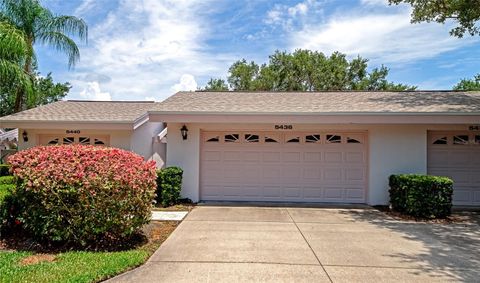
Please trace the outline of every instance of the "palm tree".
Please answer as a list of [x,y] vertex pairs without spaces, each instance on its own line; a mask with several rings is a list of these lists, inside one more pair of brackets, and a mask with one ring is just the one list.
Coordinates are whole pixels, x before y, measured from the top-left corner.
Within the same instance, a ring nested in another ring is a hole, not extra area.
[[21,92],[28,95],[32,93],[32,82],[30,74],[26,73],[22,66],[26,60],[29,48],[25,38],[25,34],[14,26],[0,19],[0,81],[2,81],[2,85],[7,85],[16,89],[17,89],[17,92]]
[[[73,67],[80,58],[80,53],[78,47],[75,42],[70,36],[76,36],[81,40],[87,41],[88,31],[87,25],[83,20],[73,16],[63,15],[58,16],[53,14],[50,10],[42,6],[38,0],[0,0],[0,17],[8,21],[24,33],[28,49],[26,55],[23,66],[24,71],[28,74],[33,75],[33,67],[37,60],[33,46],[38,42],[52,47],[68,56],[68,64],[69,68]],[[17,94],[15,101],[15,112],[21,111],[24,105],[25,97],[25,93],[22,91]]]

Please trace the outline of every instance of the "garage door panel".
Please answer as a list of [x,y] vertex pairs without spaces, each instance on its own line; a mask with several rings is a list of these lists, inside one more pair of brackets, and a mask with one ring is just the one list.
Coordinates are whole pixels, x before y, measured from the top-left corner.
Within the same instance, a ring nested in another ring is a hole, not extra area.
[[[275,133],[276,142],[267,143],[263,137],[274,135],[269,133],[258,133],[250,132],[260,137],[259,142],[247,142],[243,140],[228,143],[222,139],[226,135],[217,132],[219,139],[214,142],[204,142],[209,139],[203,139],[201,158],[201,200],[285,201],[308,202],[365,202],[365,193],[367,168],[367,158],[364,134],[355,134],[362,143],[348,144],[346,136],[342,134],[335,134],[338,138],[328,145],[324,135],[319,139],[312,140],[307,143],[305,138],[308,134],[298,133]],[[240,138],[244,136],[243,132],[239,134]]]
[[284,190],[284,197],[288,199],[301,199],[302,197],[302,188],[294,187],[285,187]]
[[281,160],[281,152],[263,152],[263,161],[266,162],[280,162]]
[[324,156],[325,163],[341,163],[343,160],[343,153],[341,152],[334,151],[330,152],[325,152],[324,154],[325,158]]
[[[432,175],[445,176],[450,177],[454,182],[453,204],[457,205],[480,205],[480,145],[475,142],[475,134],[466,132],[459,132],[443,133],[429,132],[428,157],[428,173]],[[443,137],[443,142],[435,144],[439,137]],[[459,140],[458,137],[461,137],[461,144],[454,144],[454,142]]]

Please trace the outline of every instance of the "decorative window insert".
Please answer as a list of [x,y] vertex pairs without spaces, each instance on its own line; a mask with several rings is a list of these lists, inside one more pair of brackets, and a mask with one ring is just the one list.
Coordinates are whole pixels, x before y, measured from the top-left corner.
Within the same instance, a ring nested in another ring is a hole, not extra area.
[[327,136],[326,134],[326,139],[327,143],[341,143],[341,137],[340,135],[328,134]]
[[469,138],[468,135],[455,135],[453,138],[453,144],[456,145],[468,145]]
[[432,144],[439,145],[446,145],[448,144],[448,140],[446,136],[443,137],[435,138]]
[[102,139],[96,138],[94,140],[94,145],[100,145],[98,146],[106,145],[105,141],[100,140]]
[[74,144],[75,140],[74,141],[74,137],[64,137],[63,140],[63,144],[65,145]]
[[308,143],[320,143],[321,141],[320,134],[315,134],[311,135],[306,135],[305,138],[305,142]]
[[286,134],[285,137],[285,142],[288,143],[300,143],[300,136],[297,134]]
[[361,138],[360,137],[352,136],[347,136],[346,141],[347,143],[352,144],[362,144],[363,142]]
[[79,137],[79,144],[86,145],[90,145],[90,138],[88,137]]
[[259,136],[260,135],[254,134],[245,134],[244,137],[245,137],[245,141],[248,143],[256,143],[260,141]]
[[220,140],[220,136],[218,135],[209,135],[211,136],[207,136],[205,140],[207,142],[219,142]]
[[279,138],[276,136],[270,134],[266,134],[264,138],[264,142],[267,143],[279,143]]
[[477,145],[480,145],[480,135],[475,135],[474,139],[474,143]]
[[46,144],[49,145],[58,145],[59,143],[59,138],[56,138],[51,140]]
[[239,142],[239,139],[240,135],[238,134],[228,134],[224,136],[224,140],[226,143],[230,143]]

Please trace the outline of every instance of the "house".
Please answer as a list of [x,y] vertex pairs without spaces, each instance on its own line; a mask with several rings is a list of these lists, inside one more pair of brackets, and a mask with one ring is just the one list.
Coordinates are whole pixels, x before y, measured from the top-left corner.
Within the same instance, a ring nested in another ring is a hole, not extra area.
[[[363,203],[374,205],[388,203],[388,176],[397,173],[414,173],[450,176],[455,180],[454,201],[456,205],[480,205],[480,92],[415,91],[411,92],[179,92],[161,103],[91,102],[60,102],[1,118],[0,127],[20,127],[20,136],[25,130],[31,138],[28,142],[19,141],[19,147],[24,148],[72,137],[79,142],[83,133],[90,133],[90,142],[101,136],[108,137],[108,145],[130,149],[149,158],[163,155],[155,151],[161,148],[168,126],[166,166],[176,165],[184,169],[182,195],[196,201],[257,201]],[[81,105],[85,110],[74,112]],[[115,119],[126,120],[119,124]],[[118,129],[120,125],[130,130]]]
[[146,101],[136,102],[130,102],[74,101],[61,101],[45,105],[18,113],[0,118],[0,128],[18,128],[18,149],[20,150],[39,145],[74,144],[83,144],[115,147],[133,151],[143,156],[148,160],[154,160],[160,168],[164,165],[165,155],[165,144],[161,143],[156,137],[164,128],[164,124],[160,122],[149,122],[148,111],[154,108],[155,103]]

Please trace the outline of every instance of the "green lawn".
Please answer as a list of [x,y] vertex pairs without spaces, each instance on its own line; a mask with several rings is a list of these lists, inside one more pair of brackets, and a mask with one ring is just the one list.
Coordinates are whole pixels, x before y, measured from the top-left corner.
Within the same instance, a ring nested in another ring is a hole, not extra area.
[[42,262],[30,265],[22,265],[21,260],[33,254],[32,252],[0,251],[0,282],[92,282],[96,282],[108,278],[132,268],[140,265],[152,254],[150,249],[139,248],[141,249],[118,252],[69,252],[57,254],[56,259],[52,262]]

